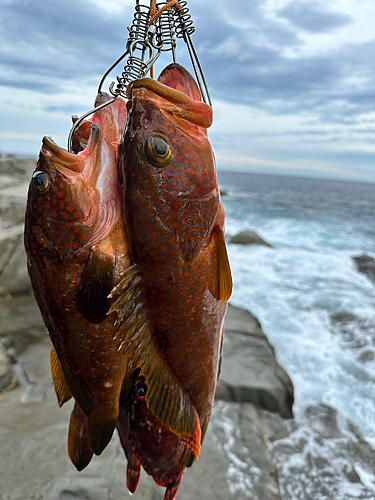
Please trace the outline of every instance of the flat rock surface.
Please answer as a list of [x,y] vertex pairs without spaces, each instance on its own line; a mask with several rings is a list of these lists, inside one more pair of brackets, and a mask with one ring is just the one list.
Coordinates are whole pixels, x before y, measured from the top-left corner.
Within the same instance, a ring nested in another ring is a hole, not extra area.
[[292,382],[288,374],[277,362],[274,350],[263,331],[258,320],[247,310],[229,305],[226,317],[222,367],[216,395],[216,399],[241,402],[251,402],[261,408],[277,412],[285,418],[292,418],[292,407],[294,399],[294,391]]
[[[32,345],[21,354],[20,359],[29,372],[33,383],[26,387],[0,393],[0,468],[2,472],[0,487],[0,500],[103,500],[117,500],[126,496],[126,460],[116,434],[101,456],[95,457],[85,470],[78,473],[70,462],[67,453],[67,435],[72,402],[59,409],[49,372],[49,361],[50,343],[43,339],[39,344]],[[218,402],[215,407],[199,460],[184,475],[178,496],[178,500],[203,499],[248,499],[250,492],[252,500],[281,500],[277,479],[277,471],[267,449],[261,416],[256,408],[249,404]],[[142,471],[140,484],[134,498],[141,500],[161,500],[165,489],[157,487],[149,476]]]

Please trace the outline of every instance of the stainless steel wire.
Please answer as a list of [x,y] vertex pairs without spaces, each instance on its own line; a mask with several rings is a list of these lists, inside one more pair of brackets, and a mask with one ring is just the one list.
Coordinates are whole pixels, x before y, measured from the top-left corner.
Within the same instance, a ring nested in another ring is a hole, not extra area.
[[[161,12],[154,23],[150,25],[151,14],[150,6],[141,3],[141,0],[136,0],[135,10],[131,26],[127,28],[129,33],[126,45],[126,50],[104,74],[99,84],[98,93],[101,93],[106,79],[119,63],[127,57],[121,76],[117,76],[115,81],[110,84],[109,91],[114,98],[86,113],[76,121],[73,125],[68,138],[68,150],[72,152],[72,140],[74,132],[83,120],[96,111],[114,102],[118,96],[126,97],[126,88],[131,81],[146,76],[162,52],[171,52],[173,61],[176,62],[176,37],[185,41],[203,101],[213,107],[205,77],[191,37],[195,30],[194,24],[186,0],[182,0],[176,5],[170,7]],[[168,0],[156,1],[156,13],[169,4]]]

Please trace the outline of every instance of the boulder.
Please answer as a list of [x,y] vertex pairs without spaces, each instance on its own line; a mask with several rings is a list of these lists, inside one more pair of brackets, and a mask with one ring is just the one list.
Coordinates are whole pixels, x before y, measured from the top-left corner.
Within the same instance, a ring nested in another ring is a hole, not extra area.
[[245,230],[233,236],[229,239],[229,242],[232,243],[246,245],[261,245],[269,247],[273,246],[267,242],[263,239],[256,233],[254,231],[246,230]]
[[365,254],[357,256],[354,256],[353,259],[359,272],[363,273],[364,274],[371,280],[375,283],[375,259],[372,257]]
[[263,331],[260,323],[249,311],[229,304],[225,322],[225,329],[222,366],[216,394],[216,399],[231,401],[252,403],[261,408],[279,413],[283,417],[292,418],[292,408],[294,400],[294,391],[292,382],[289,376],[277,361],[274,350]]

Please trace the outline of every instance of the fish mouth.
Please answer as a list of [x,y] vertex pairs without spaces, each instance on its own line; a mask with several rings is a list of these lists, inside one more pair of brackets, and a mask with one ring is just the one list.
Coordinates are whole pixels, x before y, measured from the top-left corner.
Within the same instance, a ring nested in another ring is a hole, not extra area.
[[152,101],[160,107],[162,111],[176,118],[182,118],[200,127],[207,128],[211,126],[213,119],[213,115],[211,107],[202,101],[200,92],[193,76],[182,66],[177,63],[172,63],[164,69],[157,80],[149,78],[144,78],[138,79],[130,83],[127,88],[127,97],[130,99],[137,97]]
[[64,148],[56,144],[54,140],[50,137],[43,137],[42,144],[41,154],[54,165],[55,168],[70,182],[75,182],[79,180],[83,180],[93,186],[96,185],[102,169],[102,163],[101,163],[103,140],[100,127],[94,123],[91,127],[91,133],[85,150],[77,154],[71,153]]

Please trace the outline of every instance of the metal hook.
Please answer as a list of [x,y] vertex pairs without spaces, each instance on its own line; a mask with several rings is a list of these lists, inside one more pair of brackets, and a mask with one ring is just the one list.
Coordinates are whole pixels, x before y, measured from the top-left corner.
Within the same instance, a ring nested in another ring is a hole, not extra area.
[[72,152],[72,141],[74,132],[75,132],[84,119],[92,114],[97,111],[107,106],[112,103],[116,100],[118,96],[115,96],[114,98],[104,103],[99,106],[94,108],[80,117],[73,125],[70,130],[67,143],[68,150],[71,154]]

